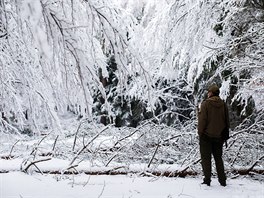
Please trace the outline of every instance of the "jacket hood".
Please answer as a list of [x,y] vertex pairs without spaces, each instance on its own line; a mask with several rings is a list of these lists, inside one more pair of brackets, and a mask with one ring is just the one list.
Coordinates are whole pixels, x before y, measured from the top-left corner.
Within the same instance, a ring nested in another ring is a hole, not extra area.
[[207,100],[209,104],[210,105],[217,108],[220,108],[224,106],[224,102],[220,99],[221,98],[217,96],[213,96],[208,99]]

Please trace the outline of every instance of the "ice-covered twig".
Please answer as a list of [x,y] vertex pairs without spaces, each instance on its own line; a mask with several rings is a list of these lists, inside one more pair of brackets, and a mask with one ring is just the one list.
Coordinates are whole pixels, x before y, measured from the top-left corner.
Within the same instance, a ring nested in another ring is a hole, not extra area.
[[247,175],[250,171],[252,171],[255,166],[263,159],[264,159],[264,155],[261,156],[261,157],[254,162],[250,168],[246,170]]
[[74,151],[77,139],[78,134],[81,126],[86,120],[87,122],[87,119],[84,120],[79,123],[81,124],[79,124],[75,134],[73,146],[72,151]]
[[55,147],[59,136],[58,134],[54,142],[52,150],[54,153]]
[[50,133],[46,135],[35,145],[37,146],[33,147],[32,152],[31,151],[30,155],[34,155],[34,160],[36,158],[36,154],[38,149],[38,147],[45,138],[49,136]]
[[20,140],[17,140],[13,145],[11,149],[8,157],[11,158],[12,154],[12,152],[15,146]]
[[153,154],[152,157],[149,162],[147,167],[149,168],[157,152],[160,145],[160,141],[159,141]]
[[91,143],[100,135],[112,125],[109,125],[107,126],[102,130],[95,135],[88,143],[83,146],[84,147],[80,149],[70,163],[69,166],[73,166],[72,165],[78,157]]
[[36,165],[37,163],[47,161],[53,159],[51,158],[46,158],[37,160],[31,162],[24,168],[21,167],[21,169],[22,171],[27,173],[29,168],[33,165],[36,167]]

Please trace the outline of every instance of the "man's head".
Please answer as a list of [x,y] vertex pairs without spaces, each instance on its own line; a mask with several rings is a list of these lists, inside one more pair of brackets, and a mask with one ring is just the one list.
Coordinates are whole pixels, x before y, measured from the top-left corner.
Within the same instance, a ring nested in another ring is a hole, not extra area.
[[220,92],[219,87],[216,85],[211,85],[208,89],[208,97],[215,96],[219,96]]

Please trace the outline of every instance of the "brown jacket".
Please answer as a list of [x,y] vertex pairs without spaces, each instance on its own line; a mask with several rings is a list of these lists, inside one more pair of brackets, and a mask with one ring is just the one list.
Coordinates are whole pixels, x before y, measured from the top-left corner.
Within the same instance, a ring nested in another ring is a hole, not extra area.
[[221,134],[224,128],[227,127],[229,128],[229,123],[228,110],[223,100],[219,99],[221,98],[217,96],[213,96],[203,101],[203,102],[199,111],[198,116],[198,132],[199,136],[203,134],[205,134],[210,137],[219,138],[221,137]]

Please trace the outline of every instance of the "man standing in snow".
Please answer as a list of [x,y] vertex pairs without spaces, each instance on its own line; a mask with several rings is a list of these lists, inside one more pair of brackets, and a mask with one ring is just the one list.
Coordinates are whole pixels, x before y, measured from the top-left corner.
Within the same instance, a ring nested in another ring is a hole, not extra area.
[[206,100],[202,102],[201,107],[198,113],[198,129],[200,149],[201,159],[204,176],[203,184],[210,186],[211,178],[211,171],[212,167],[211,162],[211,156],[213,155],[215,162],[219,182],[222,186],[226,186],[226,177],[224,169],[224,166],[222,158],[223,149],[223,145],[225,138],[223,141],[223,132],[225,128],[229,130],[229,121],[228,110],[226,105],[223,100],[220,99],[219,94],[220,93],[219,89],[215,84],[209,87]]

